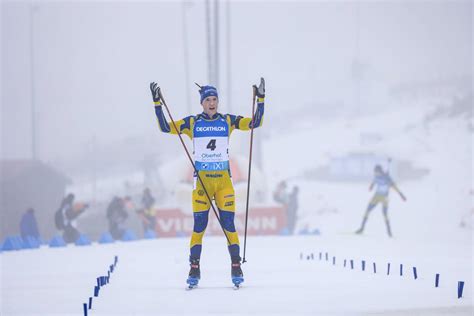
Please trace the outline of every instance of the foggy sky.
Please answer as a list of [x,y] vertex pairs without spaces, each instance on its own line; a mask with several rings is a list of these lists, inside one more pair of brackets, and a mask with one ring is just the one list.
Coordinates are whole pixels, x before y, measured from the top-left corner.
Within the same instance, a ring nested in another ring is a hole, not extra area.
[[[151,2],[77,1],[33,2],[32,13],[30,1],[2,1],[2,42],[2,108],[1,123],[2,145],[1,158],[31,158],[31,114],[32,82],[36,109],[38,157],[45,161],[67,159],[79,152],[95,137],[101,143],[116,142],[129,137],[157,136],[156,147],[160,144],[149,88],[149,81],[159,82],[176,119],[188,115],[182,36],[182,3],[162,1]],[[266,121],[302,105],[338,102],[354,107],[353,94],[354,82],[351,76],[351,65],[356,57],[366,66],[365,80],[378,87],[389,87],[397,84],[461,76],[472,76],[472,3],[468,1],[415,1],[339,2],[231,1],[231,17],[232,113],[250,115],[251,86],[263,76],[267,79]],[[208,83],[204,2],[191,1],[185,6],[188,31],[191,99],[194,113],[201,112],[197,90],[191,82]],[[220,112],[227,113],[225,5],[223,1],[221,20]],[[380,101],[368,95],[363,106],[376,106]],[[33,53],[34,73],[32,81],[30,51]],[[299,112],[290,118],[297,120]],[[33,51],[30,45],[31,34],[33,41]],[[29,30],[32,21],[33,33]]]

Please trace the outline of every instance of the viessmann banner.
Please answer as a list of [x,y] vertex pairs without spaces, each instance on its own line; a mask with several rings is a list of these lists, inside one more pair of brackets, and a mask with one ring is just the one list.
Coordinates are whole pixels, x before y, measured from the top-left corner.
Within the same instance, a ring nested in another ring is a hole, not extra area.
[[[249,214],[247,228],[247,234],[252,235],[277,235],[282,229],[286,227],[286,216],[284,208],[276,206],[274,207],[257,207],[249,209]],[[179,208],[172,208],[168,209],[157,209],[156,219],[157,217],[156,230],[159,237],[174,237],[179,233],[190,235],[193,230],[193,219],[192,212],[184,213]],[[211,208],[209,215],[209,223],[206,230],[206,234],[222,234],[222,230]],[[235,221],[236,228],[239,233],[243,233],[245,226],[245,211],[237,211]]]

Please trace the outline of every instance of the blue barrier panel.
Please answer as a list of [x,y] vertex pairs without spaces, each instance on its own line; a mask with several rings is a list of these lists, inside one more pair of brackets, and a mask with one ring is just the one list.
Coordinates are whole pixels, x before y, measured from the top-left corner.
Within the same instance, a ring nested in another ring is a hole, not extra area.
[[321,235],[320,230],[319,229],[315,229],[309,234],[316,235]]
[[181,231],[179,231],[176,233],[176,237],[186,237],[187,236],[185,232]]
[[145,240],[146,239],[153,239],[157,238],[157,237],[156,233],[152,230],[147,229],[144,235]]
[[35,248],[39,248],[41,244],[41,241],[37,239],[36,238],[31,236],[27,236],[26,238],[23,238],[23,243],[25,246],[25,248],[33,249]]
[[279,235],[282,236],[286,236],[290,235],[290,232],[288,228],[286,227],[282,228],[279,232]]
[[303,229],[299,231],[299,235],[308,235],[309,233],[308,229],[304,228],[306,229]]
[[122,237],[122,241],[132,241],[137,240],[137,238],[133,231],[129,229],[125,231]]
[[65,241],[64,240],[61,236],[57,235],[58,236],[53,237],[49,243],[49,247],[57,248],[58,247],[65,247],[66,245]]
[[24,242],[21,236],[13,236],[14,240],[17,245],[18,249],[26,249],[27,247],[27,246]]
[[22,246],[18,243],[17,239],[13,236],[7,236],[4,241],[1,248],[2,248],[2,251],[7,251],[18,250],[22,249]]
[[76,239],[75,245],[80,246],[84,246],[91,245],[91,242],[89,238],[85,234],[81,234],[77,240]]
[[112,236],[109,232],[104,232],[100,237],[98,241],[100,244],[113,243],[115,242],[114,238]]

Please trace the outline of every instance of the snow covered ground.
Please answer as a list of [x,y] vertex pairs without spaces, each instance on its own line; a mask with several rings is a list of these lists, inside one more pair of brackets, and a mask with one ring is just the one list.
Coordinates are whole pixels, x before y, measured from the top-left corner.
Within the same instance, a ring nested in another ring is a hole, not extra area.
[[[97,277],[105,274],[117,254],[119,262],[109,284],[102,288],[98,298],[93,298],[93,306],[88,315],[467,315],[473,315],[473,251],[472,228],[460,228],[460,221],[472,208],[472,136],[466,127],[466,119],[440,119],[427,125],[422,124],[422,110],[411,110],[395,120],[394,113],[368,120],[320,122],[311,128],[271,137],[263,143],[264,170],[269,189],[282,179],[300,187],[298,230],[306,227],[320,230],[321,236],[250,236],[247,241],[247,262],[243,266],[246,282],[241,290],[233,292],[230,280],[230,264],[223,236],[205,236],[202,260],[202,279],[198,289],[185,292],[185,281],[188,270],[188,238],[171,238],[79,247],[75,246],[55,249],[44,247],[40,249],[0,253],[1,285],[0,315],[83,315],[82,306],[92,296]],[[387,238],[380,208],[374,211],[368,221],[366,234],[359,236],[352,234],[358,227],[371,193],[367,190],[369,183],[359,182],[352,183],[315,181],[302,176],[310,169],[326,164],[330,157],[361,150],[390,155],[395,159],[408,159],[416,166],[429,169],[429,175],[415,180],[397,182],[409,200],[403,202],[392,191],[389,211],[394,238]],[[359,134],[385,131],[382,142],[368,147],[360,143]],[[457,299],[458,281],[465,281],[463,298]],[[440,288],[434,288],[435,276],[440,273]],[[413,267],[417,267],[418,279],[413,278]],[[392,265],[390,275],[386,274],[388,262]],[[366,272],[361,269],[362,259],[366,262]],[[403,264],[403,276],[399,275],[400,264]],[[350,260],[354,261],[354,270],[350,269]],[[374,261],[378,272],[372,273]],[[321,251],[324,259],[318,260]],[[337,264],[331,264],[334,256]]]
[[[247,262],[243,266],[246,281],[240,291],[233,291],[230,280],[230,266],[224,237],[216,236],[206,237],[202,259],[202,279],[198,289],[191,291],[184,290],[187,271],[188,238],[159,239],[80,247],[74,246],[56,249],[46,248],[1,254],[2,274],[1,315],[82,315],[82,304],[91,296],[98,276],[105,275],[116,254],[119,261],[109,283],[100,290],[99,297],[93,299],[93,306],[88,315],[473,315],[472,246],[462,242],[432,243],[423,239],[390,239],[373,235],[357,237],[347,234],[328,236],[252,237],[247,240]],[[457,298],[457,281],[466,281],[462,300]],[[440,273],[440,288],[434,288],[435,273]],[[418,279],[414,280],[412,266],[417,267]],[[390,276],[386,274],[388,262],[392,264]],[[399,264],[404,264],[403,276],[399,275]],[[362,271],[361,260],[366,260],[366,271]],[[373,274],[373,262],[376,262],[377,273]],[[350,270],[350,260],[354,260],[354,269]],[[462,233],[452,239],[467,237]],[[336,265],[332,264],[332,256],[336,256]],[[319,261],[319,252],[323,253],[323,260]],[[325,252],[328,252],[329,261],[325,261]],[[315,260],[307,259],[312,253]]]

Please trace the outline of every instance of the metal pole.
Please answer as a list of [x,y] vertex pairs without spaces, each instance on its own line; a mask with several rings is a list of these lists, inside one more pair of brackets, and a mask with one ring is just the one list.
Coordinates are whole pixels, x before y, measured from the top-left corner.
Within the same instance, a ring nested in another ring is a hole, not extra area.
[[186,101],[188,110],[188,114],[192,112],[192,110],[190,95],[190,89],[189,84],[190,80],[189,61],[188,38],[187,34],[188,32],[187,28],[186,13],[188,3],[185,1],[183,1],[182,10],[182,21],[183,35],[182,33],[183,39],[183,53],[185,73],[185,81]]
[[359,42],[360,40],[360,7],[359,2],[355,3],[356,9],[355,15],[356,21],[355,32],[355,59],[354,57],[355,63],[355,68],[356,74],[355,78],[356,82],[356,114],[359,115],[361,102],[361,90],[362,70],[361,66]]
[[94,133],[92,141],[92,150],[93,168],[93,201],[94,209],[97,205],[97,138],[95,133]]
[[231,7],[231,1],[229,0],[227,1],[226,12],[226,17],[227,23],[226,32],[227,54],[226,58],[227,64],[227,96],[228,94],[227,102],[228,112],[232,114],[232,79],[231,70],[232,72],[231,65]]
[[205,4],[206,12],[205,16],[206,22],[206,30],[207,48],[208,70],[208,81],[211,85],[212,84],[214,79],[212,65],[212,54],[211,35],[211,31],[210,10],[210,4],[209,0],[206,0]]
[[252,119],[250,127],[251,127],[250,144],[249,156],[248,179],[247,191],[246,204],[245,228],[244,239],[244,243],[243,258],[242,263],[246,263],[246,245],[247,231],[248,221],[249,205],[249,201],[251,178],[251,168],[252,158],[253,140],[253,136],[255,120],[255,114],[254,116],[255,110],[256,89],[254,86],[253,91],[252,114]]
[[31,115],[31,156],[32,160],[36,160],[37,158],[36,129],[36,115],[35,92],[35,74],[34,45],[34,14],[35,8],[34,1],[31,1],[30,4],[30,61],[30,93]]
[[215,84],[218,89],[219,87],[219,0],[215,0],[214,3],[215,3],[214,8],[214,68],[214,74]]

